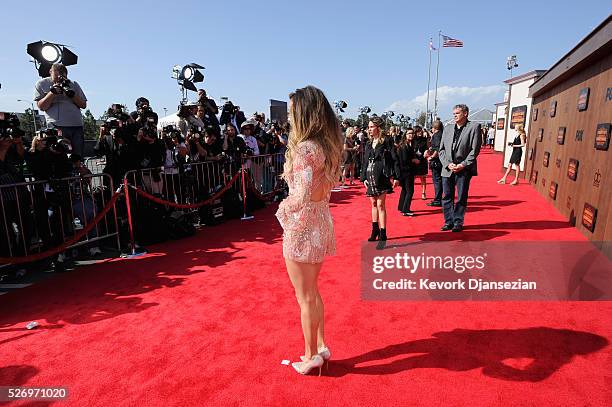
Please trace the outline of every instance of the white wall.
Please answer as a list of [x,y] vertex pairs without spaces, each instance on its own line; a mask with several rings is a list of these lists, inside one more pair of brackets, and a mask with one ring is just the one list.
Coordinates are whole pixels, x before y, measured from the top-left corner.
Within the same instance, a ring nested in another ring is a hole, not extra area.
[[[504,157],[504,167],[508,167],[509,160],[513,149],[507,146],[507,142],[512,142],[517,135],[518,134],[515,129],[510,129],[511,113],[514,107],[526,105],[527,109],[525,121],[525,131],[529,136],[529,127],[532,104],[532,99],[528,97],[529,88],[535,80],[535,77],[521,82],[510,85],[510,97],[508,111],[508,116],[506,126],[506,136],[502,147],[506,147]],[[520,170],[523,171],[527,153],[527,148],[523,146],[523,152],[520,166]]]
[[[505,132],[505,126],[503,130],[497,130],[497,119],[501,118],[505,118],[505,109],[507,105],[499,105],[496,110],[495,133],[494,147],[494,151],[503,152],[504,148]],[[507,126],[507,123],[504,125]]]

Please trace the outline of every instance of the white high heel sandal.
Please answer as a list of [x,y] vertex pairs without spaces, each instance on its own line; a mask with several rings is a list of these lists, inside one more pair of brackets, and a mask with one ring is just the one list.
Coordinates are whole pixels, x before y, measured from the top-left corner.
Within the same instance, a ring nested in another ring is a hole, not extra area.
[[[331,353],[328,347],[324,346],[318,349],[319,353],[317,354],[322,357],[324,361],[326,366],[326,370],[328,369],[329,361],[331,357]],[[299,358],[303,361],[305,361],[305,356],[303,355]]]
[[319,376],[321,376],[321,369],[324,363],[324,358],[319,354],[315,354],[311,359],[307,361],[297,362],[292,363],[292,367],[300,374],[305,375],[309,374],[314,368],[319,368]]

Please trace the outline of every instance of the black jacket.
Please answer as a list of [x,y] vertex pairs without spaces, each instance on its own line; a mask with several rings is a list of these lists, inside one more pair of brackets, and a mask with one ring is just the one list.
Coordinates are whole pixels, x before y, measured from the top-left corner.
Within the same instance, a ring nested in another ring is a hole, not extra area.
[[365,146],[362,160],[361,181],[365,181],[367,177],[367,172],[368,164],[370,160],[374,161],[374,167],[373,171],[377,189],[382,190],[390,188],[391,186],[389,179],[391,177],[398,179],[400,175],[400,170],[397,155],[391,139],[387,138],[383,143],[377,145],[375,149],[372,146],[372,141],[368,140]]
[[400,171],[400,175],[397,179],[404,179],[410,175],[415,175],[417,165],[411,161],[416,158],[417,158],[414,150],[413,146],[408,144],[404,144],[399,147],[397,154]]

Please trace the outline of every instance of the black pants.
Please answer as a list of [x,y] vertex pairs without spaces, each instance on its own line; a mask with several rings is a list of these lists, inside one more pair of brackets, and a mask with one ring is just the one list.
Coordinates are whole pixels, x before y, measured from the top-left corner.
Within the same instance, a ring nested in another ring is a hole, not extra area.
[[[463,225],[465,213],[467,207],[468,191],[472,175],[465,170],[458,173],[453,173],[448,177],[442,177],[443,191],[443,196],[442,201],[445,223],[448,224]],[[454,201],[455,193],[455,187],[457,190],[457,202]]]
[[442,198],[443,189],[442,182],[441,170],[442,169],[438,170],[432,168],[432,182],[434,187],[435,195],[433,201],[436,202],[441,202]]
[[410,174],[403,177],[400,181],[402,189],[399,200],[398,205],[398,210],[401,212],[410,212],[410,209],[414,193],[414,184],[415,180],[414,175]]

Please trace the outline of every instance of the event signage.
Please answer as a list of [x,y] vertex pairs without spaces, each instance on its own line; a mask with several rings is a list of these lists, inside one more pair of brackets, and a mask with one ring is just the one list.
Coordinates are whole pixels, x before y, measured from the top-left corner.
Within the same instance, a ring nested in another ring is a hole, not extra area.
[[598,150],[608,150],[609,145],[610,141],[611,125],[610,123],[601,123],[597,126],[595,142],[594,147]]
[[594,232],[597,214],[597,209],[591,205],[587,203],[585,203],[582,216],[582,224],[585,228],[591,232]]
[[517,106],[512,108],[511,114],[511,118],[510,129],[514,129],[516,125],[522,125],[524,126],[526,119],[527,108],[526,104],[521,106]]
[[559,127],[557,137],[557,144],[562,145],[564,144],[566,131],[566,127]]
[[578,111],[583,111],[587,110],[588,106],[588,102],[589,98],[590,88],[587,87],[580,90],[579,96],[578,99]]
[[569,161],[567,173],[569,179],[576,181],[578,173],[579,161],[575,159],[570,159]]

